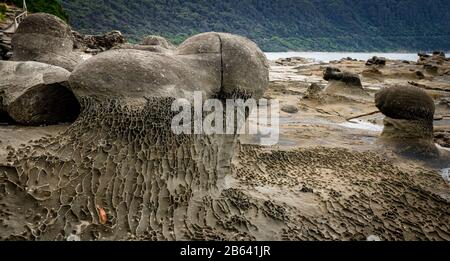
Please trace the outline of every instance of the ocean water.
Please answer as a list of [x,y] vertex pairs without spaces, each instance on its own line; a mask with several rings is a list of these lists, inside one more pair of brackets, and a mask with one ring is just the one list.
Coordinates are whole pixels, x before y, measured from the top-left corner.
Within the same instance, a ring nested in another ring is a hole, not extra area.
[[[297,57],[301,57],[306,58],[313,59],[317,61],[328,62],[335,60],[340,60],[340,59],[349,57],[353,59],[363,60],[367,60],[375,56],[385,57],[385,58],[394,60],[398,60],[417,61],[418,57],[417,53],[367,53],[345,52],[267,52],[266,55],[269,60],[276,60],[280,58]],[[450,53],[445,56],[450,57]]]

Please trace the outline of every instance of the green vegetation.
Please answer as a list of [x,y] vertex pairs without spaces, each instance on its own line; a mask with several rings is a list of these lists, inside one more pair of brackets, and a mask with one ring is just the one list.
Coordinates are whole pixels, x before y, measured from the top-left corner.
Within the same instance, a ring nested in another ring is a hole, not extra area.
[[5,14],[7,10],[7,5],[3,3],[0,3],[0,22],[4,20],[5,18]]
[[[67,22],[68,22],[69,18],[68,14],[64,11],[62,7],[60,2],[57,0],[28,0],[26,1],[28,9],[28,10],[33,13],[42,12],[49,13],[55,15],[59,17],[63,20]],[[24,0],[12,0],[6,2],[13,2],[16,6],[21,7],[22,7],[23,1]]]
[[244,35],[255,41],[266,51],[306,50],[329,51],[411,51],[441,49],[439,50],[450,50],[450,0],[435,0],[431,1],[415,0],[247,0],[97,0],[61,0],[71,19],[71,24],[77,29],[86,33],[100,33],[116,29],[122,31],[131,41],[138,41],[147,34],[158,34],[166,37],[175,44],[194,34],[207,31],[222,31]]

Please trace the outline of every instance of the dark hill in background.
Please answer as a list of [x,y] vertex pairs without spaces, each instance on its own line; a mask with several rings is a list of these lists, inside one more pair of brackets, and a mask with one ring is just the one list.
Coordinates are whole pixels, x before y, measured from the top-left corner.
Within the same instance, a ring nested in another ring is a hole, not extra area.
[[[28,0],[26,1],[28,9],[31,12],[44,12],[53,14],[59,17],[65,21],[68,21],[68,15],[63,9],[59,0]],[[0,4],[1,3],[13,4],[19,7],[22,7],[23,1],[24,0],[0,0]]]
[[[275,0],[103,0],[61,0],[64,8],[70,16],[70,23],[76,29],[86,33],[101,33],[115,29],[122,31],[129,39],[137,41],[147,34],[156,34],[164,36],[177,44],[192,34],[208,31],[222,31],[244,35],[255,41],[266,51],[304,50],[349,51],[391,51],[450,50],[450,0]],[[41,3],[52,3],[57,0],[28,0]]]

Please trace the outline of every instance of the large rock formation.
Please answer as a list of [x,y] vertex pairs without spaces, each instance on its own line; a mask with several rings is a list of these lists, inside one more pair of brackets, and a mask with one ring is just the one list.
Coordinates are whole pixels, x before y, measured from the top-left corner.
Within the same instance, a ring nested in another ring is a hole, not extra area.
[[327,67],[324,71],[323,76],[324,80],[328,81],[329,83],[325,89],[325,93],[329,94],[348,95],[361,95],[365,96],[368,95],[364,90],[360,79],[358,75],[353,73],[348,72],[344,72],[337,68],[331,67]]
[[12,40],[13,54],[12,61],[35,61],[58,66],[66,69],[72,71],[76,65],[82,62],[82,58],[73,51],[74,41],[70,27],[63,21],[57,17],[49,14],[42,13],[38,13],[27,16],[19,26]]
[[418,64],[423,66],[426,72],[432,75],[442,75],[449,72],[448,71],[449,64],[444,52],[436,51],[431,55],[420,53],[418,54],[419,56]]
[[304,99],[315,100],[321,100],[322,98],[321,94],[322,90],[322,88],[316,83],[312,83],[308,88],[305,95],[304,94]]
[[376,105],[386,117],[384,120],[384,129],[381,136],[381,140],[395,145],[400,152],[412,155],[422,156],[437,155],[437,150],[434,143],[433,130],[433,121],[435,109],[435,105],[433,99],[423,90],[415,87],[403,86],[397,86],[384,89],[375,95]]
[[324,72],[324,80],[329,81],[340,81],[346,84],[351,86],[362,87],[361,81],[358,75],[352,73],[346,72],[342,72],[340,69],[331,67],[327,67]]
[[70,73],[66,70],[62,68],[46,64],[35,62],[22,62],[0,61],[0,77],[2,80],[0,83],[0,111],[5,116],[7,115],[19,124],[30,125],[57,124],[55,123],[74,121],[78,115],[79,111],[79,105],[75,97],[67,87],[67,83]]
[[102,35],[84,35],[74,31],[72,33],[75,40],[74,44],[74,48],[75,48],[84,52],[91,53],[99,53],[108,50],[112,49],[112,48],[120,45],[126,43],[126,39],[125,38],[120,31],[113,30]]
[[125,43],[117,46],[112,49],[129,49],[147,51],[158,53],[172,54],[174,51],[175,47],[171,44],[164,38],[160,36],[155,36],[152,35],[145,37],[141,43],[139,44],[135,44]]
[[[111,50],[93,57],[76,68],[69,79],[70,87],[82,105],[82,112],[77,121],[64,133],[57,137],[41,140],[30,148],[12,152],[11,167],[5,170],[7,175],[0,175],[0,184],[7,184],[5,189],[0,190],[0,204],[12,210],[8,217],[2,217],[6,226],[0,230],[0,238],[7,239],[19,234],[22,238],[39,240],[54,239],[60,240],[71,239],[119,239],[175,240],[186,239],[268,239],[274,236],[262,224],[279,216],[273,206],[250,199],[237,189],[231,188],[227,178],[230,172],[236,136],[216,134],[206,135],[175,135],[171,130],[171,121],[175,112],[171,111],[172,102],[178,98],[192,99],[192,91],[198,91],[206,98],[260,98],[268,85],[268,65],[264,55],[255,44],[244,38],[223,33],[206,33],[187,39],[172,55],[135,50]],[[272,215],[260,215],[252,211],[252,205],[259,205]],[[251,230],[241,224],[251,224],[250,219],[254,219]],[[18,204],[23,205],[21,209],[13,208]]]
[[367,59],[366,66],[378,65],[376,66],[382,66],[386,65],[386,58],[382,57],[379,57],[375,56],[370,59],[368,61]]

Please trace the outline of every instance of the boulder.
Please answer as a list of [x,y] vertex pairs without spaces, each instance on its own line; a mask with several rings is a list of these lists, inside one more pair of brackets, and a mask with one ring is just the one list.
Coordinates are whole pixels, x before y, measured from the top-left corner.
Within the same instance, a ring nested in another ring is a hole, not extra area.
[[360,79],[358,75],[353,73],[347,72],[342,72],[340,69],[331,67],[327,67],[324,72],[324,80],[329,81],[339,81],[345,83],[346,85],[360,87],[362,88],[362,84]]
[[222,87],[220,95],[224,98],[231,97],[251,97],[259,100],[263,95],[269,83],[268,67],[269,68],[268,62],[264,54],[255,43],[244,37],[222,33],[217,35],[220,39],[220,48],[222,67]]
[[417,71],[416,70],[415,75],[418,79],[425,79],[425,74],[424,76],[423,72],[419,71]]
[[446,56],[445,53],[441,51],[434,51],[433,54],[433,56],[438,57],[444,58],[445,60]]
[[366,63],[367,66],[377,65],[382,66],[386,65],[386,58],[382,57],[380,57],[374,56],[373,58],[369,59]]
[[425,71],[430,74],[438,74],[439,70],[439,66],[432,64],[425,64],[424,67]]
[[317,83],[312,83],[308,88],[304,97],[304,99],[316,100],[321,99],[321,95],[322,89]]
[[82,62],[82,57],[73,52],[74,40],[70,27],[63,21],[57,17],[46,13],[37,13],[28,16],[21,22],[12,40],[13,54],[12,61],[35,61],[55,65],[66,69],[72,71],[76,65]]
[[364,90],[360,79],[358,75],[350,72],[341,71],[340,69],[332,67],[327,67],[323,73],[323,79],[329,82],[327,86],[324,91],[325,94],[343,96],[359,96],[357,97],[366,96],[370,95]]
[[67,83],[70,73],[66,70],[62,68],[46,64],[35,62],[24,62],[0,61],[0,77],[2,80],[0,83],[0,111],[18,123],[26,125],[41,125],[56,124],[62,122],[69,122],[75,120],[78,115],[80,108],[78,102],[73,94],[67,87]]
[[275,63],[279,65],[286,66],[294,66],[311,63],[312,61],[312,60],[307,58],[301,57],[290,57],[286,58],[281,58],[276,60]]
[[[431,55],[420,53],[419,52],[419,57],[418,64],[422,65],[431,66],[441,65],[445,63],[447,60],[445,53],[440,51],[436,51]],[[435,72],[430,72],[433,73]]]
[[75,31],[71,32],[74,36],[75,39],[74,48],[82,50],[86,52],[89,50],[99,50],[95,52],[100,52],[108,50],[120,45],[126,43],[126,39],[125,38],[120,31],[115,30],[101,35],[83,35]]
[[299,110],[299,109],[297,106],[293,105],[284,105],[281,107],[281,111],[291,114],[294,114],[298,112]]
[[141,45],[154,46],[159,46],[166,49],[172,49],[176,48],[163,37],[154,35],[150,35],[148,36],[147,36],[142,40]]
[[427,58],[431,57],[431,56],[425,53],[418,53],[418,56],[421,58]]
[[386,116],[384,120],[384,128],[380,138],[381,141],[394,147],[397,152],[408,156],[435,157],[440,154],[434,143],[433,128],[433,121],[435,109],[435,105],[433,99],[423,90],[415,87],[405,86],[396,86],[384,89],[376,94],[375,100],[377,108]]
[[422,120],[430,123],[433,121],[433,117],[435,110],[435,105],[433,100],[426,92],[419,88],[407,86],[394,86],[396,87],[387,88],[377,93],[375,99],[376,105],[384,115],[394,119],[417,120]]
[[146,101],[145,97],[192,98],[193,91],[200,91],[207,97],[243,97],[250,96],[259,99],[263,94],[268,84],[268,63],[262,51],[252,42],[242,37],[223,33],[205,33],[189,38],[173,52],[164,54],[158,54],[151,52],[129,49],[120,49],[107,51],[91,58],[77,68],[72,74],[69,81],[74,93],[78,96],[93,96],[103,99],[109,98]]
[[114,50],[127,49],[134,50],[138,50],[151,52],[158,53],[172,53],[173,51],[173,49],[168,49],[163,47],[159,45],[147,45],[137,44],[123,43],[125,44],[121,44],[112,48]]

